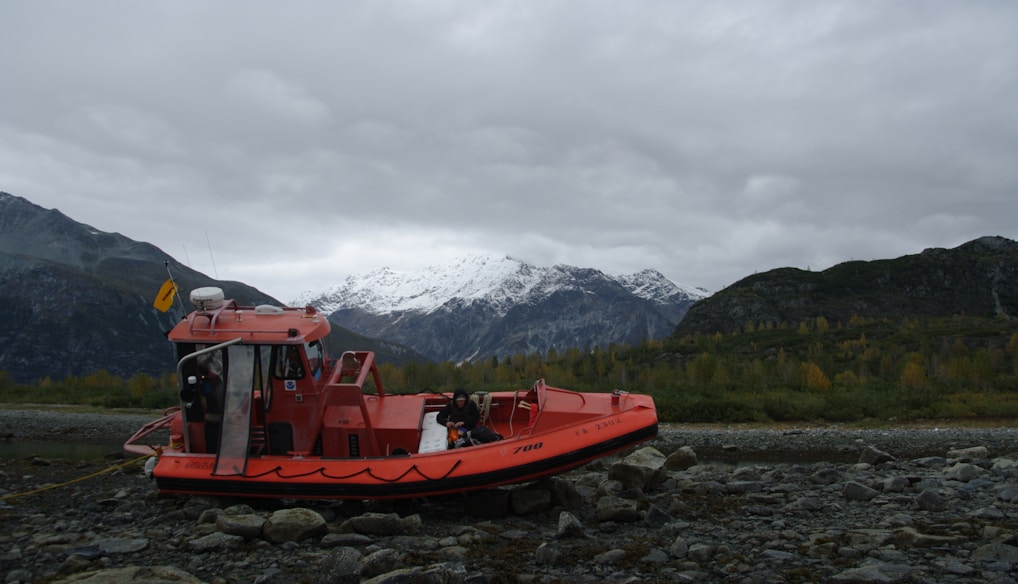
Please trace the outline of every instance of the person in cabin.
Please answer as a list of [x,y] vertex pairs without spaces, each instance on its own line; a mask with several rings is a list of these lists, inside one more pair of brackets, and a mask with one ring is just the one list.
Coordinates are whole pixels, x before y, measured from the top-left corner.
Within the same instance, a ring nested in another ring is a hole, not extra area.
[[468,393],[462,389],[457,389],[454,393],[453,398],[439,413],[437,417],[438,424],[443,425],[450,429],[454,428],[460,431],[466,431],[473,430],[480,421],[480,411],[476,403],[469,399]]

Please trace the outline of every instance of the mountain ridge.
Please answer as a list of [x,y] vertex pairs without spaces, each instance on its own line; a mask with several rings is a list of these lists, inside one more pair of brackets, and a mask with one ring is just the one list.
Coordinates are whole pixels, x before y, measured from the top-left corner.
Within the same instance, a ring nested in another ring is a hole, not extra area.
[[652,268],[624,276],[610,276],[599,270],[559,264],[541,268],[509,256],[474,254],[412,272],[396,272],[386,267],[357,276],[348,276],[343,282],[317,294],[308,292],[295,299],[296,304],[308,303],[320,308],[332,321],[361,334],[394,340],[437,360],[462,361],[482,357],[546,351],[551,348],[632,343],[668,335],[692,303],[708,294],[702,289],[679,286]]
[[[246,305],[282,303],[245,283],[216,280],[181,264],[152,244],[134,241],[118,233],[108,233],[71,219],[56,209],[45,209],[21,197],[0,190],[0,371],[7,371],[13,380],[20,382],[85,375],[101,370],[126,377],[141,373],[157,375],[174,370],[175,352],[162,335],[181,318],[179,302],[164,314],[152,307],[154,296],[168,276],[167,267],[171,270],[182,296],[201,286],[219,286],[226,296]],[[380,343],[334,326],[330,339],[356,341],[358,349],[373,349],[397,362],[412,354],[393,343]]]
[[1018,316],[1018,242],[999,236],[983,236],[949,249],[933,248],[892,259],[844,262],[819,272],[788,268],[780,268],[748,276],[693,306],[676,328],[675,337],[694,334],[730,333],[751,323],[755,326],[764,325],[794,324],[822,317],[831,322],[849,322],[854,316],[897,319],[907,316],[949,316],[957,314],[1014,319]]

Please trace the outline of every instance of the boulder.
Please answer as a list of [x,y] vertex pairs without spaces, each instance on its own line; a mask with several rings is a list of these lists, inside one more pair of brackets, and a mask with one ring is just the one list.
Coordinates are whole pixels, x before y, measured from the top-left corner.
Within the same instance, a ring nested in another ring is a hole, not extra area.
[[318,584],[357,584],[361,581],[362,565],[361,559],[362,555],[358,550],[348,547],[339,547],[331,550],[324,560],[320,562],[314,582]]
[[559,516],[557,532],[555,537],[562,538],[580,538],[586,535],[582,523],[571,513],[563,511]]
[[313,537],[320,537],[329,532],[324,518],[318,513],[312,510],[304,508],[294,508],[278,510],[273,513],[263,526],[263,533],[266,539],[274,543],[293,542]]
[[376,551],[363,558],[360,562],[361,567],[360,574],[363,577],[369,578],[396,570],[403,564],[404,554],[395,549],[385,548]]
[[957,459],[972,460],[985,459],[989,457],[988,449],[983,446],[975,446],[977,447],[972,447],[949,450],[945,456],[949,459]]
[[395,513],[388,514],[369,512],[356,517],[350,518],[344,525],[352,528],[355,532],[363,534],[379,536],[388,536],[397,535],[403,533],[403,522],[400,516]]
[[867,446],[861,453],[859,463],[868,464],[874,466],[887,462],[896,461],[895,457],[883,451],[871,446]]
[[977,548],[972,552],[971,557],[973,560],[987,562],[1006,562],[1014,564],[1018,564],[1018,547],[1002,543],[996,542],[983,545]]
[[694,450],[688,446],[682,446],[666,458],[664,465],[665,469],[672,471],[683,471],[698,464],[697,456]]
[[947,478],[963,482],[969,482],[986,475],[986,471],[979,467],[971,464],[959,462],[944,470],[944,474]]
[[849,481],[844,485],[843,492],[844,495],[847,499],[857,501],[868,501],[874,498],[879,493],[876,490],[855,481]]
[[620,481],[626,488],[645,490],[657,485],[665,479],[664,466],[666,458],[661,452],[654,448],[649,446],[640,449],[619,462],[609,466],[608,479]]
[[231,515],[224,513],[216,517],[216,527],[219,531],[227,534],[240,536],[246,539],[252,539],[259,536],[262,532],[266,519],[260,516],[252,514]]
[[635,502],[612,496],[604,496],[598,500],[595,512],[595,517],[598,522],[605,522],[612,521],[620,523],[630,523],[640,521],[642,517]]
[[920,509],[927,511],[941,511],[947,508],[947,500],[937,492],[932,490],[925,490],[915,497],[915,502]]

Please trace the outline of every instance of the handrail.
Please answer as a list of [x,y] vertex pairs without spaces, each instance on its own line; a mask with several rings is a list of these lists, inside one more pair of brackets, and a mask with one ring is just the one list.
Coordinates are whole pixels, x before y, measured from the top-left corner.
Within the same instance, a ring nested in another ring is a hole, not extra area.
[[189,325],[189,333],[193,334],[195,325],[195,321],[198,316],[203,316],[209,319],[209,327],[208,331],[210,335],[214,335],[216,323],[223,312],[231,308],[235,311],[239,309],[238,303],[233,299],[225,301],[221,306],[209,311],[196,312],[191,318]]
[[[186,355],[179,360],[176,368],[176,372],[178,383],[178,395],[183,391],[185,381],[183,377],[183,366],[186,361],[197,358],[198,356],[216,351],[231,345],[241,343],[243,339],[241,336],[218,344],[195,351]],[[187,429],[187,408],[182,406],[181,411],[184,428],[185,452],[191,452],[189,436]]]

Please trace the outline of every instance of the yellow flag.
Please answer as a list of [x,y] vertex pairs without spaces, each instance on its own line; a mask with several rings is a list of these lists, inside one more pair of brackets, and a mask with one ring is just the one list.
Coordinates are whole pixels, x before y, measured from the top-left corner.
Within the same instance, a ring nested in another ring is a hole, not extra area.
[[171,279],[167,279],[161,287],[153,303],[154,308],[155,308],[161,312],[167,312],[172,305],[174,296],[176,292],[176,286]]

